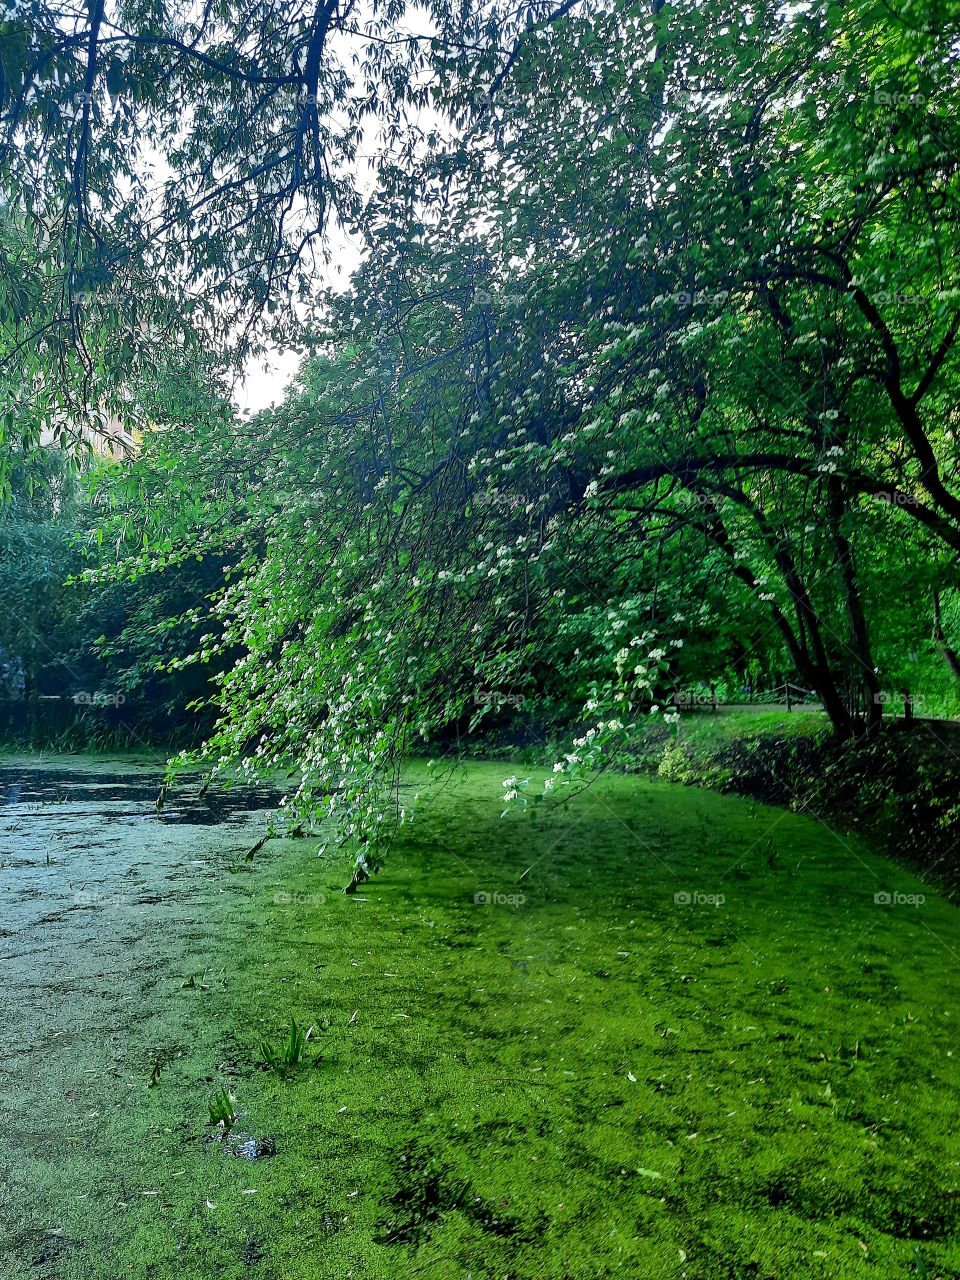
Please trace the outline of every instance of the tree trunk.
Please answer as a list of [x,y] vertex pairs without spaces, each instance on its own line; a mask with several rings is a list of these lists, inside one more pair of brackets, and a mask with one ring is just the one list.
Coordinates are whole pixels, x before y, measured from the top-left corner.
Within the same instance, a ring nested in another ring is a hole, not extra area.
[[933,589],[933,638],[941,655],[955,678],[960,679],[960,659],[954,649],[947,644],[941,621],[941,612],[939,590]]
[[842,528],[842,521],[845,505],[842,483],[838,477],[831,476],[828,482],[829,492],[829,508],[835,552],[835,563],[840,575],[848,624],[849,641],[848,647],[857,663],[857,673],[865,693],[865,717],[868,732],[874,732],[882,724],[882,702],[880,684],[874,667],[867,623],[859,590],[852,548]]
[[[750,509],[772,547],[780,570],[784,577],[797,615],[797,632],[775,602],[770,605],[773,620],[783,639],[798,675],[805,685],[816,691],[836,737],[843,739],[854,736],[856,725],[845,704],[830,666],[820,631],[818,618],[795,563],[786,551],[773,540],[762,516],[744,497],[727,490],[729,494]],[[702,531],[730,557],[732,573],[755,592],[756,582],[754,574],[735,559],[733,544],[720,517],[699,523]],[[812,645],[813,657],[807,643],[807,637]]]

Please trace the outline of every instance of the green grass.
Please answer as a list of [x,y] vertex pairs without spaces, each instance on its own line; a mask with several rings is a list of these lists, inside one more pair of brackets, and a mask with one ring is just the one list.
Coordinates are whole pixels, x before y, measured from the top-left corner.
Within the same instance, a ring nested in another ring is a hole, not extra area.
[[[536,821],[499,819],[503,766],[473,765],[427,807],[379,876],[350,900],[337,891],[350,873],[344,860],[315,860],[310,842],[269,843],[251,868],[224,878],[203,910],[190,916],[192,966],[169,930],[124,1048],[145,1067],[135,1083],[100,1081],[101,1148],[91,1156],[81,1115],[49,1137],[44,1151],[54,1170],[35,1169],[39,1214],[76,1243],[44,1277],[236,1280],[387,1278],[391,1280],[554,1280],[910,1277],[960,1274],[960,980],[957,911],[907,873],[810,819],[715,794],[629,778],[605,778],[572,806]],[[208,1098],[221,1088],[237,1096],[236,1134],[272,1138],[277,1154],[249,1163],[208,1138]],[[291,1019],[315,1029],[310,1058],[284,1080],[262,1068],[257,1039],[278,1036]],[[171,1041],[180,1046],[150,1089],[150,1061]],[[875,893],[926,894],[923,905],[877,905]],[[184,976],[203,969],[226,977],[184,988]],[[675,901],[682,894],[724,899],[720,904]]]
[[692,741],[705,745],[721,745],[734,739],[752,735],[759,736],[775,735],[779,737],[824,736],[830,733],[829,721],[822,712],[797,710],[788,713],[784,708],[772,706],[761,710],[722,710],[715,714],[708,712],[682,713],[680,724],[681,733]]

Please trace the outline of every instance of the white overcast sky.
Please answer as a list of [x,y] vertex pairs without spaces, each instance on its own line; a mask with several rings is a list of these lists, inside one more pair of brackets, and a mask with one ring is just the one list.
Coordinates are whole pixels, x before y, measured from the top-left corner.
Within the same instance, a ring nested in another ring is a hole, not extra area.
[[296,351],[274,351],[266,359],[249,362],[245,370],[244,380],[234,388],[234,399],[241,411],[254,413],[281,400],[286,387],[298,369],[300,357]]
[[[286,388],[298,370],[302,354],[297,350],[271,347],[263,359],[250,359],[245,367],[243,379],[235,384],[232,398],[242,412],[254,413],[281,401]],[[317,288],[347,289],[353,274],[360,265],[362,254],[360,241],[352,238],[341,228],[336,228],[331,235],[331,259],[318,278]]]

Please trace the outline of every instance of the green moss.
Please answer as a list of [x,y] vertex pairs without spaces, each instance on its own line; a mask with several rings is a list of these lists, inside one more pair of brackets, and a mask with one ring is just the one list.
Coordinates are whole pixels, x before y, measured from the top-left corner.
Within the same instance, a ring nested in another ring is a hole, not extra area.
[[[616,1276],[732,1280],[736,1277],[889,1277],[915,1275],[914,1249],[935,1275],[960,1272],[960,981],[956,910],[906,872],[818,822],[744,800],[630,778],[604,778],[573,805],[533,819],[499,819],[502,766],[472,765],[425,807],[381,875],[352,900],[338,892],[348,873],[342,860],[313,858],[313,842],[269,843],[251,866],[231,875],[223,867],[252,828],[135,827],[143,876],[176,892],[133,917],[105,913],[85,954],[64,924],[60,967],[82,974],[54,1005],[21,969],[21,998],[55,1029],[74,1020],[76,1039],[5,1059],[9,1126],[18,1154],[7,1181],[17,1207],[5,1255],[10,1274],[85,1280],[129,1275],[148,1280],[386,1277],[437,1280],[596,1280]],[[274,1139],[276,1155],[249,1163],[207,1138],[207,1098],[224,1086],[236,1094],[240,1133]],[[257,1067],[259,1036],[279,1038],[289,1016],[316,1028],[305,1063],[282,1079]],[[875,903],[875,893],[926,894],[922,905]],[[158,1050],[171,1054],[155,1088],[146,1086]],[[32,1252],[48,1247],[54,1260],[32,1268]],[[204,985],[181,985],[206,969]]]

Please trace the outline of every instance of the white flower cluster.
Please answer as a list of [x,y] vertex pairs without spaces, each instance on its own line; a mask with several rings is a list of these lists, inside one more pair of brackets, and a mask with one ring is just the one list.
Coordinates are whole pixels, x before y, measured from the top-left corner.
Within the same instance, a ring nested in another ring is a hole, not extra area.
[[836,473],[843,456],[843,449],[839,446],[830,446],[824,452],[822,459],[817,466],[817,472],[824,474],[832,474]]

